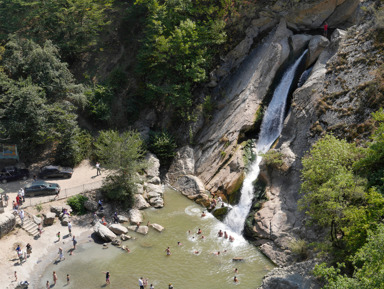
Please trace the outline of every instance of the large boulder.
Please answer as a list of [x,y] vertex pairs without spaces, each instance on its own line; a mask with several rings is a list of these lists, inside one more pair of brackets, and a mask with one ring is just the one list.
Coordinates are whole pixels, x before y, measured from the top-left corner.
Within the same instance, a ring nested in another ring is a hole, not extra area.
[[312,37],[310,41],[308,46],[309,54],[308,54],[306,66],[308,67],[312,65],[317,59],[321,53],[329,44],[330,43],[328,39],[320,35],[319,35]]
[[117,235],[125,234],[128,233],[128,229],[124,226],[119,224],[113,224],[109,226],[109,228],[111,231]]
[[116,236],[110,229],[98,222],[94,227],[93,229],[96,235],[100,237],[102,239],[107,242],[110,242],[116,238]]
[[142,213],[137,209],[132,209],[128,211],[130,223],[135,225],[139,223],[142,223],[143,219]]
[[349,21],[353,16],[356,12],[359,5],[361,1],[359,0],[347,0],[338,6],[337,6],[333,13],[328,17],[327,22],[330,27],[336,27],[345,22]]
[[0,214],[0,238],[1,238],[13,230],[16,224],[15,214],[14,216],[14,214],[10,212],[8,212]]
[[55,220],[56,214],[52,212],[47,212],[49,213],[44,214],[44,226],[48,226],[53,225],[53,224]]
[[149,202],[154,208],[160,208],[164,207],[164,202],[163,198],[159,196],[160,197],[155,197],[150,199]]
[[174,185],[177,190],[181,191],[182,194],[188,196],[193,195],[197,195],[202,193],[205,192],[205,188],[204,184],[198,177],[191,175],[186,175],[181,177],[180,177]]
[[263,279],[262,284],[258,289],[318,289],[322,287],[319,281],[313,276],[312,272],[316,264],[316,260],[312,260],[294,264],[288,267],[280,268],[276,268],[269,272]]
[[296,54],[297,54],[305,48],[308,44],[312,37],[311,35],[303,34],[294,34],[296,35],[292,35],[289,39],[290,44],[292,48],[293,53]]
[[50,208],[50,212],[55,213],[56,215],[56,217],[60,217],[60,216],[65,208],[69,213],[72,212],[72,208],[68,205],[64,205],[62,206],[51,206]]
[[145,188],[146,192],[147,195],[151,193],[156,193],[160,195],[161,196],[163,196],[163,186],[161,184],[157,185],[156,184],[152,184],[148,183],[150,184],[146,184]]
[[194,174],[194,167],[195,163],[194,156],[194,151],[192,147],[188,146],[184,146],[177,151],[172,163],[168,171],[167,176],[171,184],[172,184],[177,180],[179,176],[184,175],[189,175]]
[[[324,21],[328,21],[331,27],[333,27],[345,22],[347,20],[354,14],[360,1],[356,0],[318,0],[316,1],[309,1],[313,3],[306,3],[306,1],[300,1],[304,3],[298,3],[291,9],[285,12],[284,12],[288,27],[292,28],[296,30],[315,29],[322,28]],[[283,4],[288,4],[288,0],[279,3],[281,7]]]
[[124,241],[128,240],[132,238],[131,236],[125,234],[121,234],[120,237],[121,240]]
[[128,226],[128,229],[131,231],[133,231],[137,233],[145,235],[148,234],[148,226],[138,226],[140,227],[134,226]]
[[154,223],[154,224],[149,225],[156,230],[156,231],[161,232],[164,230],[164,227],[158,224]]
[[67,226],[69,221],[70,221],[70,216],[66,215],[64,215],[61,219],[61,225],[66,226]]
[[88,199],[88,200],[85,201],[84,204],[85,209],[91,212],[94,212],[98,210],[98,203],[96,201]]
[[148,162],[148,167],[146,171],[147,177],[149,178],[154,177],[158,177],[160,174],[159,170],[160,168],[160,162],[156,156],[153,154],[149,153],[146,155],[146,159]]
[[141,194],[135,194],[134,197],[134,203],[133,208],[135,208],[139,210],[145,209],[150,207],[150,205]]
[[34,223],[38,225],[42,223],[42,219],[41,218],[34,215],[33,214],[33,219]]
[[116,216],[118,217],[119,223],[124,223],[129,221],[129,218],[125,216],[121,215]]

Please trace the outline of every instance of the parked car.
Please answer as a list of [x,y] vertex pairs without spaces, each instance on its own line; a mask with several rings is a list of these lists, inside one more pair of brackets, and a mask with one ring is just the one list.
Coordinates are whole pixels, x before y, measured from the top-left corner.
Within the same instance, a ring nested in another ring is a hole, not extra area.
[[30,174],[28,169],[21,169],[14,167],[5,167],[0,173],[0,182],[2,182],[4,184],[10,181],[14,181],[22,179],[23,180],[24,180],[28,179]]
[[58,166],[51,165],[47,166],[41,167],[39,175],[39,178],[45,179],[50,178],[71,178],[73,173],[73,169],[68,167],[64,167]]
[[60,188],[59,184],[55,183],[50,183],[43,181],[35,181],[35,182],[28,184],[24,187],[25,195],[26,196],[32,197],[38,195],[54,195],[59,193],[61,188]]

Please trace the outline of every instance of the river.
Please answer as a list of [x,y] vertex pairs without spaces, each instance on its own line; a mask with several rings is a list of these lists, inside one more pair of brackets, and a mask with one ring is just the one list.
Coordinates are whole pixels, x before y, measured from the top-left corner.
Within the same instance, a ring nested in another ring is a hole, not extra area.
[[[134,239],[122,243],[130,248],[131,254],[109,244],[108,249],[103,249],[102,245],[94,243],[90,235],[79,243],[74,255],[70,256],[66,253],[66,259],[56,264],[51,262],[34,282],[34,288],[44,288],[48,279],[52,285],[52,272],[56,271],[58,278],[57,285],[50,288],[114,288],[138,288],[138,279],[142,277],[146,278],[157,288],[167,288],[168,284],[172,283],[175,289],[187,289],[206,288],[213,289],[238,288],[257,288],[261,283],[263,276],[274,267],[272,263],[252,245],[235,233],[228,233],[236,237],[233,243],[223,238],[218,238],[217,233],[220,229],[229,231],[225,225],[209,214],[205,217],[201,217],[202,208],[176,191],[167,188],[164,198],[166,204],[163,209],[155,209],[151,208],[143,211],[145,225],[148,220],[152,223],[157,223],[165,227],[164,231],[160,233],[151,228],[146,236],[128,232]],[[109,271],[111,275],[111,285],[105,285],[105,271]],[[166,256],[165,249],[170,246],[171,256]],[[66,274],[70,274],[70,284],[66,285]],[[235,274],[239,281],[236,285],[233,281]],[[243,261],[233,261],[232,258],[243,258]],[[195,234],[200,227],[202,235]],[[219,251],[220,255],[212,254]],[[238,268],[238,274],[233,271]],[[181,246],[176,245],[179,240]]]

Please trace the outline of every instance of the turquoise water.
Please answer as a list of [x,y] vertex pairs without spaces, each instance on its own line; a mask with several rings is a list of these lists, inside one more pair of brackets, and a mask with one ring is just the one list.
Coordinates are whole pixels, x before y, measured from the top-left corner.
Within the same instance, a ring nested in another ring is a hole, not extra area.
[[[160,233],[151,228],[148,235],[144,236],[132,232],[128,233],[136,239],[122,242],[131,249],[131,254],[109,244],[108,249],[103,249],[103,245],[95,244],[90,236],[79,243],[74,255],[70,256],[66,253],[66,260],[57,264],[50,263],[37,282],[37,288],[44,288],[46,281],[52,282],[52,272],[56,270],[59,280],[54,288],[138,288],[138,278],[143,277],[148,279],[149,284],[153,283],[155,288],[168,288],[168,284],[172,283],[175,289],[188,289],[205,288],[214,289],[237,288],[257,288],[261,283],[263,276],[274,267],[255,247],[249,244],[240,236],[231,233],[235,238],[233,244],[225,239],[216,237],[219,229],[227,230],[228,228],[209,214],[205,217],[201,217],[202,208],[173,190],[167,190],[165,194],[165,207],[161,209],[148,209],[143,212],[145,220],[143,224],[150,222],[159,224],[165,227],[164,231]],[[105,271],[111,271],[111,285],[105,285]],[[172,255],[167,256],[165,250],[169,245]],[[70,284],[66,286],[66,274],[70,275]],[[231,260],[235,258],[244,258],[244,261],[238,262]],[[236,285],[233,281],[235,274],[239,281]],[[202,235],[195,234],[200,227]],[[183,245],[176,245],[179,240]],[[212,254],[219,251],[220,255]],[[238,273],[233,272],[238,268]]]

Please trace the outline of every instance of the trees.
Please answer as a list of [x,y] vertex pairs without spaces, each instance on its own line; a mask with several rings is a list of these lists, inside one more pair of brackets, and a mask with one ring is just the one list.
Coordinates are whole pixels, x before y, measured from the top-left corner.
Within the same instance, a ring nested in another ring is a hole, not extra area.
[[366,190],[366,180],[354,173],[352,169],[354,164],[362,155],[362,151],[354,145],[338,139],[331,135],[327,135],[315,144],[309,153],[304,157],[302,175],[303,182],[301,188],[302,197],[299,201],[299,207],[306,212],[312,222],[316,223],[329,230],[330,241],[334,250],[334,257],[342,259],[355,252],[365,243],[369,231],[374,230],[378,222],[384,214],[384,200],[374,189]]
[[34,157],[39,155],[47,147],[56,152],[56,158],[60,163],[73,166],[80,162],[83,155],[80,142],[75,141],[80,134],[77,122],[76,108],[84,103],[85,99],[83,92],[83,86],[76,84],[72,75],[68,69],[67,64],[60,61],[57,48],[48,40],[43,47],[30,40],[12,37],[5,47],[4,56],[1,60],[0,83],[0,136],[3,141],[17,144],[20,151],[25,158],[24,161],[33,161]]
[[113,171],[113,173],[107,176],[102,189],[109,199],[119,201],[127,206],[131,206],[133,203],[133,196],[137,189],[135,183],[139,182],[137,174],[141,172],[146,167],[146,163],[143,159],[144,154],[143,143],[139,133],[132,131],[127,131],[121,134],[117,131],[109,130],[107,131],[101,131],[94,145],[96,158],[100,161],[103,166]]
[[354,166],[355,171],[362,176],[368,178],[368,187],[375,187],[384,197],[384,113],[383,108],[372,115],[376,123],[377,128],[371,137],[371,141],[368,147],[365,151],[364,157],[359,160]]
[[384,225],[380,224],[375,232],[371,232],[367,241],[357,252],[352,258],[353,264],[355,270],[353,276],[350,277],[340,273],[344,265],[345,264],[339,264],[338,268],[328,266],[327,264],[323,263],[317,266],[314,271],[315,275],[323,277],[327,283],[324,288],[327,289],[335,289],[339,288],[348,289],[362,288],[360,289],[384,288]]
[[5,40],[9,34],[15,33],[32,38],[36,41],[41,44],[48,40],[50,40],[61,49],[64,57],[67,61],[95,45],[99,33],[110,23],[106,17],[106,12],[111,6],[113,0],[62,0],[52,1],[6,0],[0,2],[0,37]]
[[29,77],[33,83],[44,89],[47,99],[50,103],[60,100],[69,100],[77,105],[84,106],[86,102],[84,92],[84,88],[81,84],[76,84],[72,73],[69,71],[67,63],[61,61],[58,49],[50,40],[45,41],[43,47],[31,40],[21,38],[13,35],[7,43],[5,49],[4,58],[2,62],[2,67],[9,77],[15,80]]
[[[192,92],[194,85],[206,79],[206,70],[210,65],[216,47],[224,41],[226,36],[224,30],[225,22],[214,16],[216,9],[214,3],[199,1],[199,5],[193,1],[177,0],[179,1],[139,0],[135,4],[143,6],[147,9],[146,24],[144,32],[145,36],[142,42],[142,46],[138,58],[139,62],[138,69],[139,74],[143,81],[143,93],[147,101],[175,108],[183,116],[193,103]],[[211,9],[198,8],[200,4],[207,8],[211,6]]]

